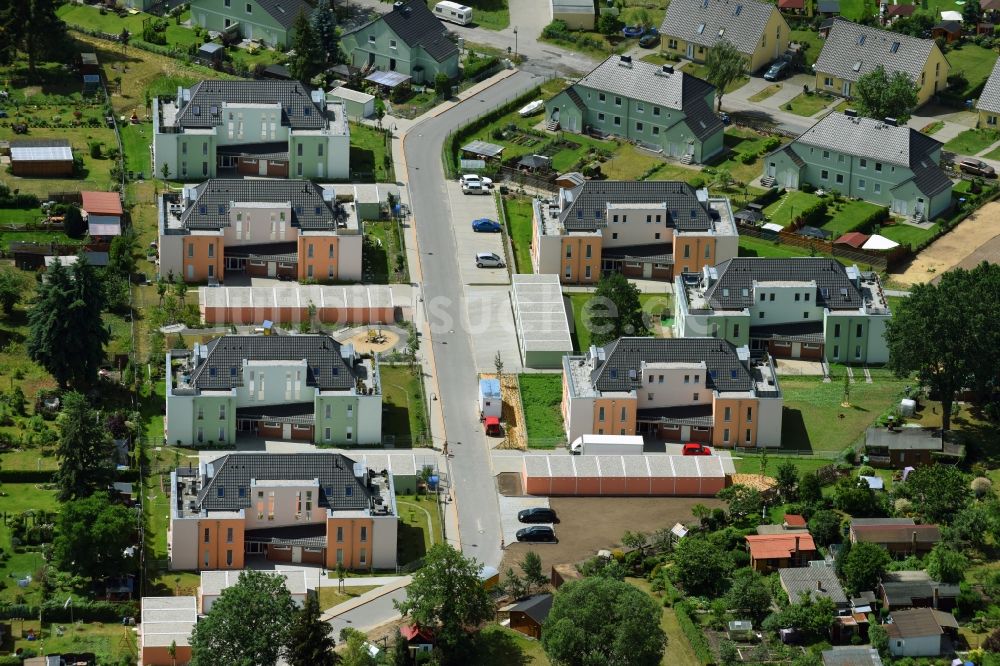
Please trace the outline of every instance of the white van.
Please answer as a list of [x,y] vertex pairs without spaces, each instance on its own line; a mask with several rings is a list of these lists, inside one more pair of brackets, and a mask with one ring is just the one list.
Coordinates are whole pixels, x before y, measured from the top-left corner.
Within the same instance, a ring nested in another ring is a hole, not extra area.
[[452,22],[461,25],[469,25],[472,21],[473,12],[472,8],[447,0],[443,0],[434,6],[434,13],[439,19]]

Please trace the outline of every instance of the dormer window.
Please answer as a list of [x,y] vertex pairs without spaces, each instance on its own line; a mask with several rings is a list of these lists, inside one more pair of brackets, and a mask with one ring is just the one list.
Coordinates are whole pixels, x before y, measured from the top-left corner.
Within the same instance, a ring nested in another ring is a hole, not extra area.
[[225,207],[223,204],[219,204],[218,207],[218,214],[222,216],[225,212]]
[[317,215],[321,215],[322,213],[322,206],[316,206],[315,209],[315,214]]
[[193,105],[192,110],[193,115],[196,116],[200,116],[200,105]]
[[199,205],[199,214],[202,215],[206,215],[207,213],[207,206],[205,205]]
[[310,116],[311,114],[311,110],[309,106],[305,106],[304,108],[303,106],[303,115],[306,116]]

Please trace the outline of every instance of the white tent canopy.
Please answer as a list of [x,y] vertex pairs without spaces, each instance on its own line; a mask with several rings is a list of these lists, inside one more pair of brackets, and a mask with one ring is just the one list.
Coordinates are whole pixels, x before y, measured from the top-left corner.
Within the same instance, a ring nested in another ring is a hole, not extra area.
[[866,241],[862,247],[866,250],[889,250],[898,246],[898,243],[878,234],[874,234]]
[[961,12],[952,10],[947,11],[941,11],[941,17],[942,21],[962,21],[963,17]]

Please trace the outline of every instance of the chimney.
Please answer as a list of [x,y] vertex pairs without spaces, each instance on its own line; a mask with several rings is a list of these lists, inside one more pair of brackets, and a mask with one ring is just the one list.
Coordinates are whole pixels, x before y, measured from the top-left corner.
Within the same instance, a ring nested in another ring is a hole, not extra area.
[[887,125],[895,127],[898,126],[898,121],[896,118],[892,117],[885,117],[883,122]]
[[662,68],[662,72],[669,75],[674,73],[674,69],[672,65],[663,65]]
[[619,65],[631,68],[632,66],[632,57],[629,55],[621,55]]
[[844,111],[844,115],[852,118],[857,117],[857,111],[853,109],[845,109]]
[[935,584],[933,587],[933,602],[932,606],[934,609],[938,609],[939,603],[939,586]]
[[822,580],[817,580],[816,583],[816,589],[821,592],[824,591]]

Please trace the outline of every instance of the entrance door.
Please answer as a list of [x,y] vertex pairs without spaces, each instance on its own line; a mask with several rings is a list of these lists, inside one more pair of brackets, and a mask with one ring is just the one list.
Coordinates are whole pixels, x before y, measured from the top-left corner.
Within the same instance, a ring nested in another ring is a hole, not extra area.
[[259,159],[258,162],[258,175],[263,176],[268,175],[268,163],[266,159]]
[[253,39],[253,31],[252,24],[248,23],[245,24],[246,29],[246,33],[245,37],[248,41]]
[[793,342],[791,346],[791,358],[800,358],[801,354],[801,343],[797,342]]
[[690,441],[691,437],[691,427],[686,425],[681,425],[681,440],[685,442]]
[[785,185],[786,189],[793,189],[797,188],[798,182],[798,175],[793,171],[786,172]]
[[318,162],[317,165],[317,178],[324,178],[325,172],[324,166],[325,166],[323,162]]
[[643,264],[643,279],[652,279],[652,270],[653,264],[649,262]]
[[292,425],[289,423],[284,423],[282,426],[282,438],[286,440],[291,440]]
[[847,81],[843,81],[842,92],[843,96],[848,97],[851,95],[851,82]]
[[276,273],[277,263],[275,262],[267,262],[267,271],[268,277],[276,277]]
[[770,162],[767,166],[767,176],[773,178],[776,176],[776,163]]
[[298,564],[302,562],[302,547],[298,546],[292,546],[292,563]]
[[689,59],[693,59],[694,51],[694,44],[690,43],[687,44],[686,57]]
[[915,215],[922,215],[924,211],[924,198],[918,198],[915,203],[914,210]]
[[194,265],[190,263],[187,267],[187,274],[188,272],[187,279],[190,280],[194,281]]

